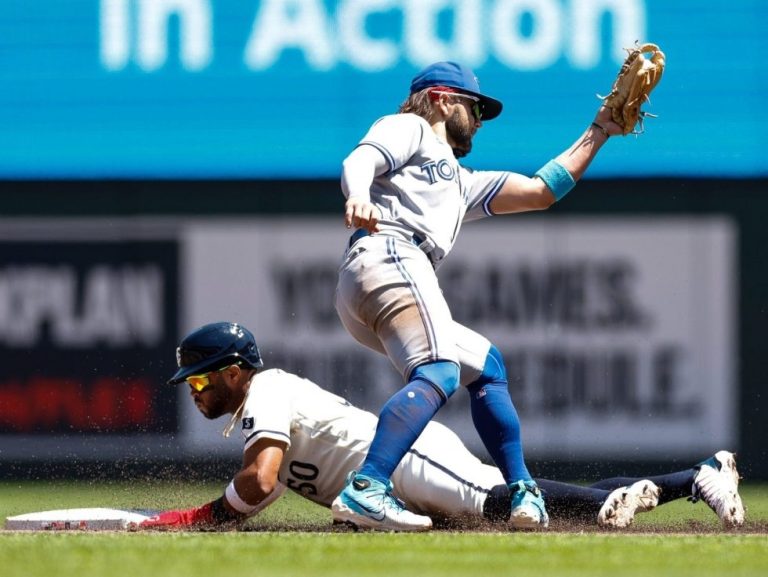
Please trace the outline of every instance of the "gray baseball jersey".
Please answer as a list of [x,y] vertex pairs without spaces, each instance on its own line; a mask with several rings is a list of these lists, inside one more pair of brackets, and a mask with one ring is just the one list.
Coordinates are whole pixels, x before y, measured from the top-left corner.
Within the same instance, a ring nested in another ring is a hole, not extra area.
[[[473,382],[482,371],[491,343],[476,332],[454,322],[435,274],[435,268],[450,251],[463,222],[490,216],[489,203],[509,176],[508,172],[472,171],[460,166],[450,146],[436,135],[425,119],[413,114],[398,114],[380,118],[370,129],[359,145],[375,147],[386,161],[387,170],[374,177],[369,189],[370,199],[381,211],[380,232],[360,238],[349,247],[340,268],[335,305],[341,321],[352,336],[366,346],[387,355],[406,380],[416,366],[438,360],[455,362],[461,366],[461,384]],[[345,170],[355,170],[354,166],[345,165]]]
[[439,138],[424,118],[414,114],[396,114],[383,117],[374,123],[359,144],[375,147],[387,161],[387,172],[374,178],[370,191],[370,199],[383,213],[378,225],[384,234],[395,233],[409,239],[415,234],[431,249],[430,258],[436,265],[450,252],[463,221],[473,220],[492,215],[487,205],[509,176],[508,172],[486,171],[472,171],[460,165],[448,143]]
[[[251,381],[241,420],[245,449],[261,438],[278,439],[288,445],[278,476],[280,484],[315,502],[328,507],[344,486],[347,473],[360,468],[374,435],[377,421],[374,415],[353,406],[344,399],[322,389],[311,381],[277,369],[257,373]],[[497,468],[482,463],[468,451],[453,432],[436,422],[431,422],[398,466],[392,477],[395,493],[412,510],[428,514],[454,517],[482,515],[483,504],[491,487],[505,483]]]

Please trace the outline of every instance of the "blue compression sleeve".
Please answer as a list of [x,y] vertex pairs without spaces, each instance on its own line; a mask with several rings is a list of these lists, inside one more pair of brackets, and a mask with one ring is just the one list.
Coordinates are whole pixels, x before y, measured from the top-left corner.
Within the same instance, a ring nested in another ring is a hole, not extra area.
[[362,467],[359,473],[386,483],[389,479],[397,466],[438,410],[443,406],[450,395],[457,388],[459,379],[459,367],[452,362],[441,361],[419,367],[414,371],[408,384],[389,399],[382,409],[374,438]]

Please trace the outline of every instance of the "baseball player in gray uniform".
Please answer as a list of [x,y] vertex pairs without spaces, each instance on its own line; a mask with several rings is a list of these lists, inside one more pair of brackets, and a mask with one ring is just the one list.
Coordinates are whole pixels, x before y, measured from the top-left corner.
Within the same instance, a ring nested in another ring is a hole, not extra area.
[[622,132],[607,108],[601,106],[593,122],[570,147],[530,177],[506,171],[472,171],[458,163],[471,150],[473,137],[482,124],[500,115],[502,103],[482,93],[472,70],[454,62],[438,62],[427,67],[413,78],[408,99],[401,105],[399,113],[378,119],[343,163],[341,184],[345,197],[345,225],[354,228],[339,273],[335,307],[347,331],[363,345],[387,355],[407,383],[381,409],[377,431],[361,469],[350,473],[347,485],[331,505],[335,519],[374,529],[409,531],[429,528],[430,518],[408,512],[387,488],[391,476],[433,416],[461,384],[469,391],[473,424],[511,492],[513,526],[521,528],[547,527],[548,515],[540,492],[525,465],[518,416],[510,397],[503,359],[498,349],[483,336],[453,321],[434,272],[450,252],[463,223],[496,215],[546,209],[561,198],[575,185],[608,137]]
[[[243,465],[220,499],[194,509],[166,511],[143,523],[143,528],[175,528],[238,524],[264,509],[287,489],[328,508],[346,483],[346,471],[359,468],[375,434],[377,418],[307,380],[278,369],[262,370],[261,356],[251,332],[236,323],[222,322],[201,326],[182,340],[177,353],[179,368],[169,383],[189,383],[191,396],[201,413],[211,419],[231,414],[227,433],[239,422],[244,442]],[[429,424],[393,472],[391,492],[413,511],[455,521],[483,518],[503,523],[510,519],[511,505],[508,486],[497,468],[482,463],[468,451],[454,433],[436,421]],[[547,495],[554,517],[596,520],[601,527],[625,527],[631,523],[636,512],[652,509],[658,502],[699,494],[720,516],[728,527],[743,523],[744,512],[738,494],[738,476],[732,454],[723,451],[693,469],[649,479],[608,479],[590,488],[543,480],[537,482]]]

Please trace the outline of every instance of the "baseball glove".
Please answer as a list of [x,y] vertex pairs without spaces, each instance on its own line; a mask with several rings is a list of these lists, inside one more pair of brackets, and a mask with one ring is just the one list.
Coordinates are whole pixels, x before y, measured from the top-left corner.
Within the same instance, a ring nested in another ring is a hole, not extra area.
[[[604,102],[605,106],[611,109],[613,121],[623,128],[623,134],[641,134],[644,130],[643,121],[646,116],[651,117],[656,117],[640,109],[643,104],[650,101],[649,94],[660,81],[665,65],[665,55],[656,44],[646,43],[627,50],[628,54],[620,70],[609,95],[605,96],[598,95]],[[644,53],[651,53],[650,59],[645,57]],[[639,130],[634,129],[639,123]]]

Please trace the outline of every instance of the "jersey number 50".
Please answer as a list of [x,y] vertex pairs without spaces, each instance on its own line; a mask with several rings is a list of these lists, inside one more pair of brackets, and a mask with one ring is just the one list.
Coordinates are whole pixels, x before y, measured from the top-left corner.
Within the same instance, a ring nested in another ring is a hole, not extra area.
[[289,465],[289,472],[293,478],[287,478],[287,484],[288,488],[306,495],[317,495],[317,487],[311,482],[318,478],[319,472],[318,468],[314,465],[310,463],[305,463],[297,461],[291,461]]

